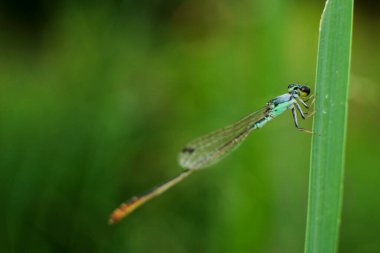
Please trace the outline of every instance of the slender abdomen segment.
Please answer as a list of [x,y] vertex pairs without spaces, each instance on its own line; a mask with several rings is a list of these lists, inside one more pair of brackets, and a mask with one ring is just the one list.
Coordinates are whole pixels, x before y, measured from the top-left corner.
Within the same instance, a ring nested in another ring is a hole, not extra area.
[[264,117],[264,118],[255,123],[253,129],[260,128],[261,128],[272,119],[268,116],[269,117]]
[[128,215],[138,207],[146,202],[151,199],[161,194],[173,186],[178,183],[186,177],[191,174],[192,170],[186,169],[179,174],[158,186],[153,188],[147,192],[139,196],[135,196],[126,202],[121,204],[118,208],[114,210],[109,219],[109,224],[113,224],[119,221],[124,217]]

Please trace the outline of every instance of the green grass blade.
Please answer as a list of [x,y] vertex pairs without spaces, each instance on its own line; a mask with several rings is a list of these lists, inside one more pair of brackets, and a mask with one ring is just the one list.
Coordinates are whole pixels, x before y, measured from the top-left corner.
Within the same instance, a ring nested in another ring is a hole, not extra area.
[[305,249],[305,253],[328,253],[337,252],[340,220],[342,201],[345,141],[347,117],[348,91],[352,26],[353,10],[353,0],[327,0],[320,22],[320,29],[318,51],[316,85],[316,114],[314,120],[314,130],[317,134],[313,136],[311,156],[311,162],[309,188],[309,197]]

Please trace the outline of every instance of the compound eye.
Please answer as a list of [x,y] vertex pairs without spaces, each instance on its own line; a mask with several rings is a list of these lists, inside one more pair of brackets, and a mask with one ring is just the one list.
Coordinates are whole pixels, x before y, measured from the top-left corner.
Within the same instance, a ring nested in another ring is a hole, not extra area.
[[300,89],[302,95],[304,96],[308,96],[310,93],[310,88],[307,86],[302,86]]

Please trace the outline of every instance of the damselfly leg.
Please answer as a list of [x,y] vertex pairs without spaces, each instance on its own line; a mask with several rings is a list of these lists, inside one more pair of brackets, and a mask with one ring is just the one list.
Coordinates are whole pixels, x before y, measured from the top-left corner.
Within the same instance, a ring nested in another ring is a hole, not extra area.
[[[315,133],[313,131],[309,130],[299,127],[298,123],[296,110],[298,111],[301,116],[304,120],[309,118],[314,115],[315,111],[309,112],[311,107],[312,107],[315,102],[315,96],[312,95],[306,100],[305,101],[297,97],[293,107],[292,110],[293,120],[297,129],[297,130],[308,133],[313,134]],[[306,112],[303,112],[299,103],[303,105],[307,110]],[[313,100],[309,104],[305,103],[307,102],[311,99]]]

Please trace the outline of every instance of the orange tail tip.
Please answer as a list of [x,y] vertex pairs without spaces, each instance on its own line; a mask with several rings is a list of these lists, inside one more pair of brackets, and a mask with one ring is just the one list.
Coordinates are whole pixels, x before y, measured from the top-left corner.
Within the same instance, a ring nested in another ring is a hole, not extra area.
[[110,225],[116,223],[133,211],[139,204],[139,198],[137,198],[135,197],[126,203],[122,203],[118,208],[113,211],[110,217],[108,222]]
[[188,176],[193,171],[186,169],[174,177],[165,182],[142,195],[133,198],[126,202],[121,204],[118,208],[113,211],[108,222],[109,224],[113,224],[119,221],[124,217],[128,215],[138,207],[149,200],[161,194],[179,182],[184,178]]

